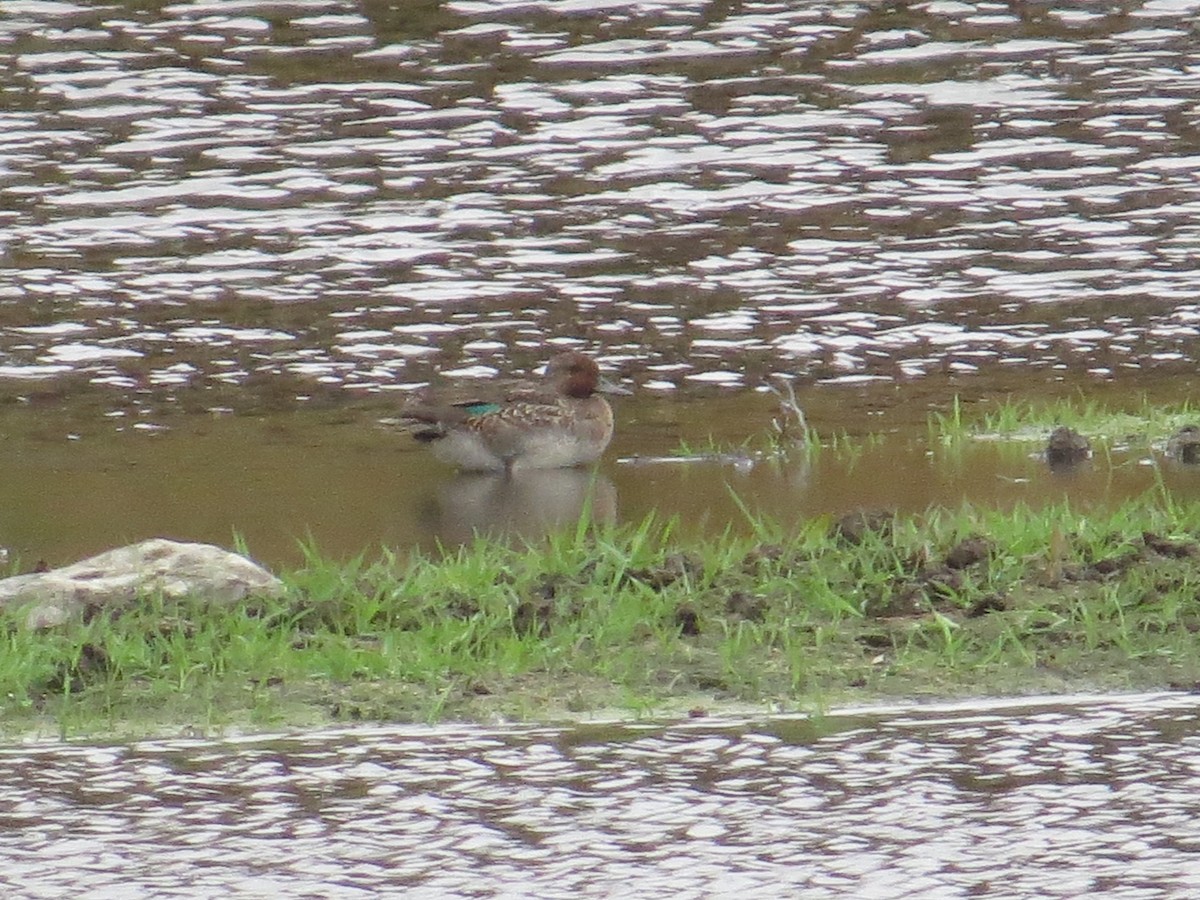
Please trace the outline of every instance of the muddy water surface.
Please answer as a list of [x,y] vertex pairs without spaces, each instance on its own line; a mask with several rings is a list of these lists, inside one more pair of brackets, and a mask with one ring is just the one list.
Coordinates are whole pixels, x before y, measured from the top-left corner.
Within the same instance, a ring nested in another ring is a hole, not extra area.
[[[247,3],[6,3],[0,11],[0,429],[0,546],[52,563],[150,533],[227,542],[236,529],[266,561],[294,561],[294,538],[310,534],[333,553],[452,537],[488,521],[521,521],[528,498],[496,500],[507,488],[460,484],[379,426],[403,395],[437,377],[461,380],[535,371],[555,347],[582,346],[639,393],[617,412],[620,432],[599,487],[613,516],[634,517],[652,507],[723,527],[730,518],[729,477],[751,507],[799,514],[864,505],[920,506],[966,495],[1005,500],[1028,474],[1024,449],[1000,464],[990,451],[952,467],[931,466],[920,445],[927,411],[947,408],[955,394],[990,402],[1011,393],[1108,391],[1120,403],[1143,391],[1175,401],[1193,389],[1199,311],[1199,49],[1190,2],[1020,4],[931,2],[899,6],[851,3],[462,0],[423,4],[303,0]],[[717,437],[734,442],[762,433],[772,408],[762,389],[772,376],[793,380],[817,430],[901,435],[851,474],[841,465],[739,475],[718,467],[622,466],[615,461]],[[1143,491],[1154,482],[1144,469],[1079,480],[1085,497]],[[573,481],[549,491],[563,517],[581,489]],[[881,474],[912,467],[902,486]]]
[[[574,527],[585,506],[598,521],[637,521],[651,513],[680,516],[679,534],[697,535],[752,527],[741,505],[786,523],[863,508],[920,512],[933,505],[957,506],[963,496],[999,507],[1069,501],[1081,510],[1166,487],[1177,497],[1200,497],[1200,470],[1167,461],[1160,450],[1143,442],[1104,452],[1073,472],[1051,472],[1034,443],[985,442],[960,448],[929,445],[923,437],[900,432],[848,454],[828,450],[778,461],[732,447],[723,456],[688,459],[670,456],[679,445],[656,408],[657,423],[617,435],[608,460],[596,471],[572,469],[523,473],[511,480],[491,474],[453,474],[388,428],[366,426],[355,417],[303,411],[255,417],[182,417],[169,429],[158,434],[114,433],[87,423],[76,439],[37,434],[0,441],[0,466],[11,475],[0,484],[0,534],[27,559],[67,559],[154,534],[229,544],[235,533],[244,536],[255,556],[278,565],[299,563],[302,543],[313,543],[323,555],[344,558],[383,547],[428,549],[470,540],[475,532],[533,538],[560,527]],[[712,407],[744,417],[747,404],[743,398],[674,404],[670,412],[679,429],[706,442]],[[762,416],[770,417],[770,403],[761,401]]]
[[0,879],[6,897],[268,897],[715,897],[1039,897],[1184,898],[1200,893],[1200,768],[1200,704],[1193,695],[1144,695],[834,714],[816,721],[798,718],[556,728],[377,728],[220,741],[176,740],[97,746],[34,744],[2,748]]

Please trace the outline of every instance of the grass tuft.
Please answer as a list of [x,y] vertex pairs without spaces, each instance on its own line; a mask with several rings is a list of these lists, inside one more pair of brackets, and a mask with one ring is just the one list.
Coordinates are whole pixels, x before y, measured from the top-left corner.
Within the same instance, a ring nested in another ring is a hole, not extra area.
[[1047,402],[1009,398],[994,408],[983,409],[977,417],[967,415],[959,398],[955,398],[948,412],[932,414],[929,421],[930,442],[953,445],[969,440],[983,439],[1025,441],[1044,441],[1055,426],[1067,426],[1091,438],[1098,438],[1110,443],[1141,445],[1165,441],[1170,435],[1187,425],[1200,424],[1200,413],[1187,401],[1171,406],[1152,405],[1145,397],[1132,408],[1114,409],[1100,402],[1082,396]]
[[335,565],[308,541],[301,569],[286,574],[286,596],[220,608],[150,597],[121,616],[97,615],[47,632],[28,631],[15,611],[5,614],[0,690],[5,725],[10,731],[141,733],[369,721],[556,719],[615,709],[633,716],[730,707],[787,710],[851,699],[1197,684],[1200,669],[1200,506],[1155,492],[1112,511],[1082,514],[1067,504],[1000,511],[965,505],[915,516],[865,515],[788,527],[740,509],[752,526],[705,539],[682,538],[677,522],[652,515],[630,526],[582,525],[521,547],[481,540],[458,550],[400,558],[387,551]]

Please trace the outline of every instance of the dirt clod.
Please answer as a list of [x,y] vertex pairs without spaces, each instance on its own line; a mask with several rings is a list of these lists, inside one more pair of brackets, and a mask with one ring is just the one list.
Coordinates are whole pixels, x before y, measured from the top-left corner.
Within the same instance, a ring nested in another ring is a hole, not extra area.
[[832,526],[830,535],[852,545],[861,544],[868,534],[873,533],[885,536],[891,533],[894,522],[894,513],[880,510],[872,511],[855,511],[842,516]]
[[1144,532],[1142,538],[1146,547],[1153,552],[1161,556],[1179,559],[1195,556],[1200,550],[1195,542],[1189,541],[1168,539],[1149,532]]
[[945,564],[949,569],[961,570],[988,559],[994,551],[994,544],[986,538],[979,536],[973,536],[961,541],[947,552],[945,559]]
[[1006,603],[1002,597],[997,594],[988,594],[981,598],[971,605],[966,614],[967,618],[978,618],[993,612],[1004,612],[1007,608]]
[[631,571],[629,576],[646,584],[655,590],[661,590],[684,578],[696,581],[703,575],[703,564],[697,555],[675,552],[667,555],[660,566]]
[[534,635],[539,637],[543,637],[549,634],[555,614],[555,605],[554,600],[541,596],[534,596],[523,600],[516,606],[513,612],[512,622],[514,631],[518,634],[524,636]]
[[682,603],[676,608],[674,619],[682,634],[688,636],[698,636],[701,632],[699,617],[697,610],[691,603]]
[[768,604],[763,597],[750,594],[743,591],[732,591],[726,601],[726,611],[729,615],[749,621],[758,622],[763,621],[766,615]]

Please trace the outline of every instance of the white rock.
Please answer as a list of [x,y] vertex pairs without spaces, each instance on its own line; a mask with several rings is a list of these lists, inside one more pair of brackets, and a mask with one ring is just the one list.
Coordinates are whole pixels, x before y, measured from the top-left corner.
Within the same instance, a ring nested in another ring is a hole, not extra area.
[[284,591],[282,582],[266,570],[246,558],[209,544],[177,542],[165,539],[153,539],[111,550],[59,569],[0,579],[0,608],[30,606],[25,623],[32,628],[52,627],[87,609],[128,607],[140,598],[155,597],[171,600],[186,598],[219,605],[231,604],[251,595],[277,597]]

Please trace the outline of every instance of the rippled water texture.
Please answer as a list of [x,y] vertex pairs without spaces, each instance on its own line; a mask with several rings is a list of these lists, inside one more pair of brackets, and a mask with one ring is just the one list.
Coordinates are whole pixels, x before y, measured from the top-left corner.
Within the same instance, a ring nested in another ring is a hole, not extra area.
[[949,707],[742,722],[489,730],[473,728],[381,728],[216,742],[181,740],[107,746],[33,745],[2,748],[0,882],[7,897],[268,897],[610,897],[1039,897],[1184,898],[1200,893],[1200,706],[1194,696],[1152,695],[1105,700],[1059,700],[1021,706]]
[[[635,453],[679,429],[670,403],[759,390],[773,373],[796,379],[813,404],[811,385],[934,385],[943,404],[957,391],[1030,390],[1059,377],[1075,384],[1153,377],[1187,391],[1197,345],[1200,71],[1193,2],[1009,4],[936,1],[911,6],[681,0],[451,0],[447,2],[324,2],[69,3],[16,0],[0,9],[0,397],[29,414],[9,435],[51,420],[56,441],[127,431],[149,440],[183,413],[276,411],[395,398],[440,373],[463,378],[535,369],[552,345],[579,343],[641,391],[618,420]],[[879,403],[851,396],[860,420]],[[743,435],[763,425],[732,419]]]

